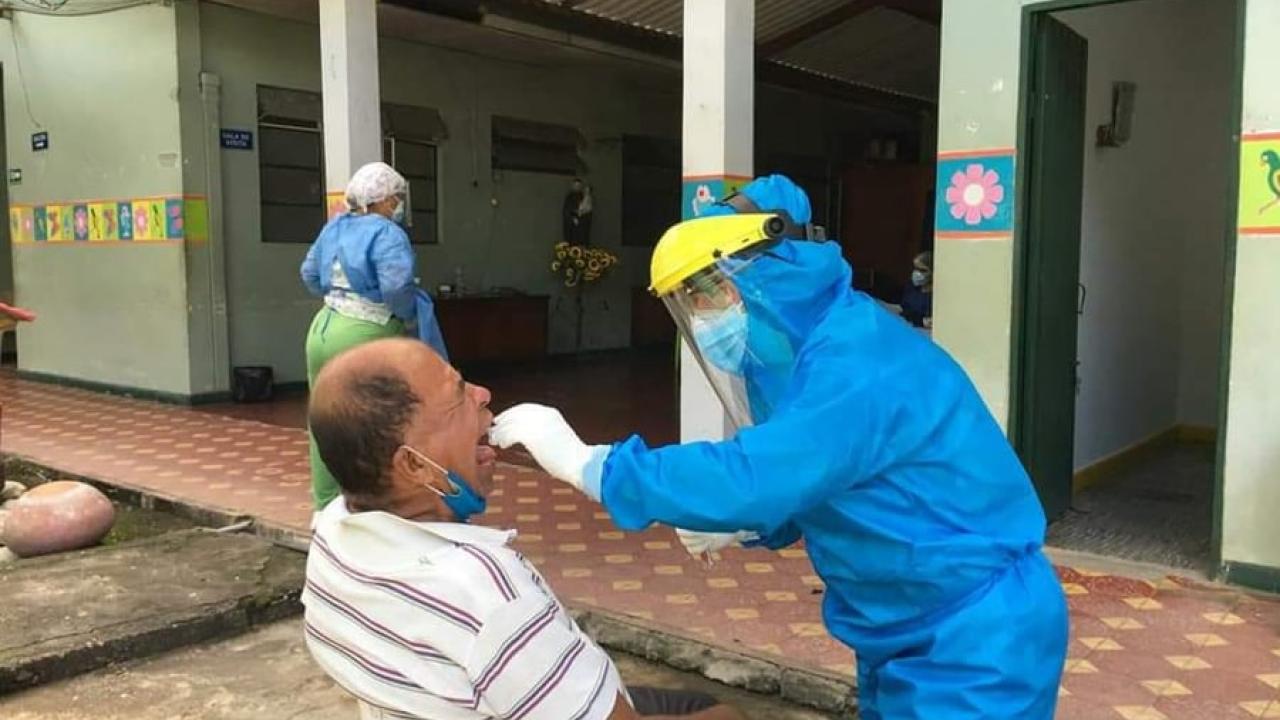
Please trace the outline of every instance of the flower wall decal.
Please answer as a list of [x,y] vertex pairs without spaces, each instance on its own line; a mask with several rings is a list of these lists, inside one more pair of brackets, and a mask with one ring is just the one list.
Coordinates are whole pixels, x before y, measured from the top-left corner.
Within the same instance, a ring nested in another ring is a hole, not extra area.
[[1011,152],[988,151],[971,153],[945,154],[938,159],[937,174],[935,224],[938,237],[984,235],[1008,235],[1013,230],[1014,180],[1014,158]]

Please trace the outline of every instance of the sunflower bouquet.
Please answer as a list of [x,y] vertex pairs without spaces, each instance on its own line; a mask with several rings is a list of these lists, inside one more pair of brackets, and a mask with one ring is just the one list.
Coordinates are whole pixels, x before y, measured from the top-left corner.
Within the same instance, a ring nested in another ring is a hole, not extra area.
[[618,257],[603,249],[560,242],[554,246],[554,256],[551,266],[551,271],[561,278],[565,287],[572,288],[582,284],[594,283],[605,275],[611,269],[619,263]]

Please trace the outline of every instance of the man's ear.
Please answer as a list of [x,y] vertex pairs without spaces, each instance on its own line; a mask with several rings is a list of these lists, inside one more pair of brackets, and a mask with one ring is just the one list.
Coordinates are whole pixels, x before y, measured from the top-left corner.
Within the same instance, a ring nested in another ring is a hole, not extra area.
[[394,474],[417,480],[422,480],[420,476],[426,464],[403,445],[394,452],[391,463],[391,468]]

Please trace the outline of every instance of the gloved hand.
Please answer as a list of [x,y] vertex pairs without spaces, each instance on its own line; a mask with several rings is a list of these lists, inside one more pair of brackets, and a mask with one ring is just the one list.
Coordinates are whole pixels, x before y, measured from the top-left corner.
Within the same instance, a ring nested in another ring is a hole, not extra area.
[[707,556],[730,547],[739,546],[746,542],[754,541],[759,539],[758,534],[748,531],[740,531],[733,533],[714,533],[685,530],[677,528],[676,533],[679,540],[689,553],[694,557]]
[[[536,462],[551,475],[571,485],[598,500],[600,478],[603,462],[597,462],[609,451],[609,446],[590,446],[584,443],[556,409],[538,404],[522,404],[508,410],[496,417],[489,434],[490,442],[505,450],[517,444],[522,445],[532,454]],[[594,465],[593,477],[586,477],[588,464]]]

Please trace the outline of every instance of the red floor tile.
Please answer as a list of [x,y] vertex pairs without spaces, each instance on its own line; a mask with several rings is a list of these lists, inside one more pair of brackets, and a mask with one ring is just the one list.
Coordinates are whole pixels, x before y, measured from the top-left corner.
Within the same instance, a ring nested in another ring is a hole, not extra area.
[[[618,532],[599,506],[526,466],[502,464],[484,523],[519,529],[518,548],[538,566],[563,598],[644,619],[676,632],[792,662],[851,674],[854,662],[849,650],[829,636],[821,624],[822,587],[800,547],[780,553],[730,551],[711,568],[687,556],[669,529],[657,528],[634,534]],[[298,397],[270,406],[192,410],[22,381],[0,372],[0,400],[4,410],[0,449],[69,472],[254,517],[304,533],[310,517],[306,438],[300,427],[304,404]],[[1280,605],[1274,599],[1246,596],[1234,590],[1179,580],[1157,583],[1058,567],[1072,613],[1071,659],[1058,718],[1124,718],[1117,708],[1153,708],[1169,719],[1259,717],[1280,691]],[[527,378],[505,389],[515,395]]]
[[1162,713],[1170,720],[1255,720],[1260,716],[1248,712],[1237,703],[1221,703],[1203,697],[1189,696],[1190,697],[1162,698],[1156,701],[1154,708]]

